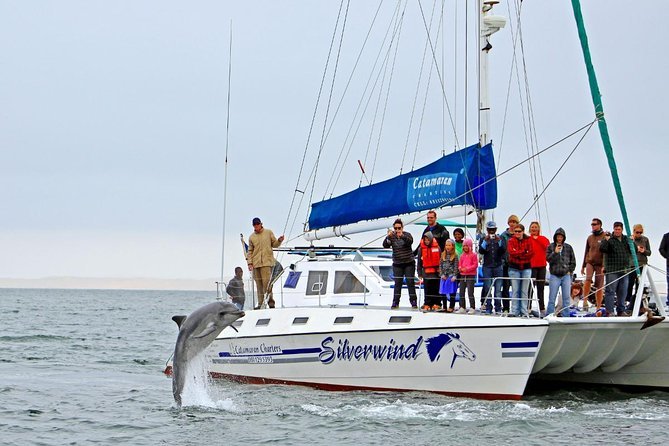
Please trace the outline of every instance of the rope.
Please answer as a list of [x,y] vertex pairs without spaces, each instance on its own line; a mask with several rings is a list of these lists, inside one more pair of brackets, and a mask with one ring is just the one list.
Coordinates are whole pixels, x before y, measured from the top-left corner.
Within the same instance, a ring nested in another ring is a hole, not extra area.
[[552,177],[548,183],[543,189],[539,195],[535,198],[533,202],[528,209],[522,216],[520,219],[522,221],[527,215],[534,206],[541,196],[543,196],[548,188],[562,170],[571,157],[589,132],[596,121],[595,119],[590,125],[581,137],[577,143],[562,163],[558,169]]
[[430,38],[429,31],[425,17],[421,1],[419,0],[418,3],[420,9],[421,15],[425,29],[427,34],[427,38],[430,45],[431,52],[434,62],[434,66],[439,78],[443,100],[446,105],[451,125],[454,135],[456,144],[456,148],[461,148],[457,137],[457,133],[454,122],[453,117],[449,103],[446,95],[443,77],[439,69],[433,44]]
[[[318,152],[316,159],[314,171],[312,179],[313,179],[309,200],[310,204],[313,200],[313,194],[315,189],[316,179],[318,173],[318,169],[325,142],[326,125],[328,120],[337,72],[343,39],[350,2],[349,0],[347,6],[342,25],[342,31],[341,29],[339,44],[334,67],[332,79],[326,108],[323,129],[321,136],[321,139]],[[340,10],[341,12],[341,5]],[[343,0],[342,1],[343,6]]]

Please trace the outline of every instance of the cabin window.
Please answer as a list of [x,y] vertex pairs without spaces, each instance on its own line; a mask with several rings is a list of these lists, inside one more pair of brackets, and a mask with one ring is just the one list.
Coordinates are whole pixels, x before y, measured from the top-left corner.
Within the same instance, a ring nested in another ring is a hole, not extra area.
[[335,319],[334,324],[348,324],[352,323],[353,319],[353,317],[338,317],[336,318]]
[[398,323],[410,323],[410,322],[412,318],[411,316],[391,316],[389,320],[390,325],[391,324]]
[[327,285],[328,271],[310,271],[309,273],[306,290],[306,295],[322,295],[326,293]]
[[309,318],[307,317],[295,317],[292,324],[295,325],[301,325],[306,324]]
[[242,320],[238,320],[234,322],[233,322],[232,326],[236,328],[237,328],[241,327],[244,321]]
[[265,318],[267,319],[258,319],[256,323],[256,326],[266,326],[269,324],[270,320],[270,318]]
[[392,266],[371,266],[372,270],[376,272],[382,279],[383,281],[388,282],[392,282],[394,281],[394,277],[392,271]]
[[348,271],[335,271],[334,292],[335,294],[356,293],[365,293],[369,291],[355,276],[352,272]]

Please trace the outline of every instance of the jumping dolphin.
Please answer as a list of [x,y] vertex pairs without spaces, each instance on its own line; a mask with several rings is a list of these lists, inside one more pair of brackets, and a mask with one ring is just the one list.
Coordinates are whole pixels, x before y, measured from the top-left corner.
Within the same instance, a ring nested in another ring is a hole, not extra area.
[[179,327],[179,332],[175,346],[172,371],[173,377],[173,395],[177,406],[181,407],[181,397],[186,378],[187,364],[196,356],[209,346],[222,330],[246,314],[229,302],[214,302],[201,307],[193,312],[188,316],[176,316],[172,318]]

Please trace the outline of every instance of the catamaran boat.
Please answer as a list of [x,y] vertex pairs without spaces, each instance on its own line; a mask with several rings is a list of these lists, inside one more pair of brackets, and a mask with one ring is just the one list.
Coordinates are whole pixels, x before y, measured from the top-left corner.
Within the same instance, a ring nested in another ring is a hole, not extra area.
[[[557,317],[553,314],[543,318],[507,317],[496,315],[423,312],[409,307],[406,296],[399,309],[392,309],[391,251],[310,247],[292,250],[293,259],[282,262],[285,270],[272,286],[277,308],[250,311],[232,326],[225,328],[205,352],[211,375],[245,382],[297,384],[326,389],[412,390],[481,398],[520,399],[530,378],[669,388],[669,325],[663,304],[651,280],[644,286],[650,276],[644,268],[632,317]],[[489,126],[488,57],[491,36],[505,26],[506,20],[490,13],[497,1],[479,2],[479,143],[446,154],[432,163],[378,183],[363,185],[349,192],[313,203],[303,232],[307,242],[388,227],[400,215],[407,224],[423,218],[425,210],[439,209],[440,217],[453,218],[475,213],[478,231],[485,225],[485,211],[497,207],[497,177]],[[579,136],[604,119],[598,90],[592,85],[597,115],[593,122],[573,134]],[[586,61],[590,59],[577,0],[573,4]],[[384,40],[386,54],[395,52],[396,41]],[[303,194],[307,187],[298,178],[295,192]],[[643,300],[645,309],[656,308],[639,316]],[[351,129],[359,124],[356,110]],[[402,22],[397,14],[390,23]],[[620,186],[613,168],[614,184]],[[432,67],[440,76],[438,63]],[[316,182],[314,173],[308,181]],[[592,84],[594,72],[588,74]],[[623,217],[629,230],[624,208]]]
[[[421,312],[407,305],[396,310],[389,308],[393,293],[388,250],[330,249],[310,250],[289,267],[284,279],[275,283],[274,290],[277,308],[252,311],[222,332],[206,351],[212,376],[252,383],[300,384],[328,390],[411,390],[488,399],[520,399],[523,393],[548,326],[547,321],[538,319],[490,317]],[[291,252],[299,257],[299,249]]]

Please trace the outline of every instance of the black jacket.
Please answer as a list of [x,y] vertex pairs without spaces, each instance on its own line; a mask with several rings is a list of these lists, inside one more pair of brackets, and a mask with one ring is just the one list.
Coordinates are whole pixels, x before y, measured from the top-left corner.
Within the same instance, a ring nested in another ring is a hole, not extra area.
[[403,232],[402,237],[397,237],[394,233],[390,237],[386,237],[383,242],[383,247],[386,248],[392,247],[392,254],[393,264],[405,264],[414,262],[414,253],[411,248],[413,241],[411,234],[407,232]]
[[506,249],[506,241],[496,234],[496,238],[490,238],[486,237],[482,239],[479,245],[479,252],[483,257],[483,267],[498,267],[503,265]]
[[[567,274],[572,274],[576,267],[576,260],[573,248],[568,244],[566,242],[566,233],[562,228],[558,228],[553,237],[553,242],[548,247],[546,251],[546,259],[548,263],[550,274],[561,278]],[[558,234],[564,235],[564,239],[562,243],[562,250],[558,253],[555,252],[557,245],[556,239]]]

